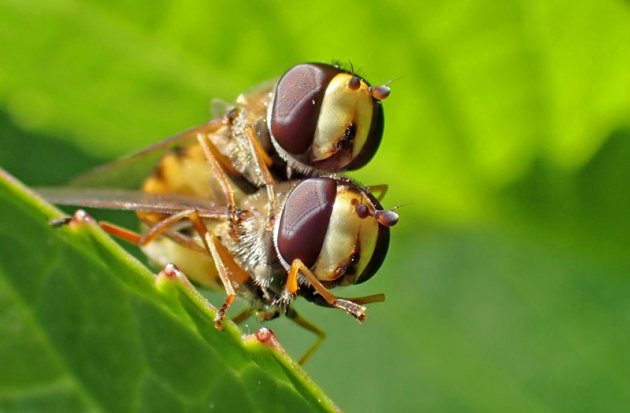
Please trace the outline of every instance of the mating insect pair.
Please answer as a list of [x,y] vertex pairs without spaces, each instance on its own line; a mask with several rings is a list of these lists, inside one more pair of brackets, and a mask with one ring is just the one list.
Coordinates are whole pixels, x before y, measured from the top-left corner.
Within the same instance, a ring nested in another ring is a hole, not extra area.
[[[371,190],[334,173],[361,167],[373,157],[379,145],[383,130],[383,113],[381,102],[389,93],[387,85],[373,87],[354,73],[325,64],[301,64],[292,68],[274,85],[268,84],[240,96],[235,106],[228,109],[223,116],[130,156],[98,168],[74,180],[68,189],[41,189],[45,197],[58,204],[118,209],[135,210],[146,229],[142,235],[105,222],[100,224],[106,231],[141,246],[149,257],[158,264],[175,263],[192,280],[204,286],[224,288],[228,296],[215,317],[216,327],[220,329],[226,312],[237,295],[249,301],[250,310],[235,318],[237,322],[254,313],[263,320],[285,315],[320,338],[300,361],[304,362],[323,340],[324,333],[298,315],[290,306],[297,294],[321,306],[341,309],[361,321],[366,317],[364,304],[384,300],[383,294],[356,298],[340,298],[329,292],[332,287],[362,283],[376,273],[384,259],[389,245],[389,228],[397,222],[399,216],[392,210],[384,210]],[[140,191],[124,191],[113,187],[134,188],[142,187]],[[155,168],[147,179],[147,166]]]

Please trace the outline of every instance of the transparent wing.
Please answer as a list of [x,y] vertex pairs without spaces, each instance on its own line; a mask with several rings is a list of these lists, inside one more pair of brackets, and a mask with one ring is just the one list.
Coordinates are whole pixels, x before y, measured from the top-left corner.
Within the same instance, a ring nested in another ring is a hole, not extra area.
[[217,119],[178,134],[134,153],[105,164],[101,165],[74,178],[65,185],[76,188],[109,188],[136,189],[140,187],[165,152],[176,147],[185,145],[190,142],[194,141],[199,133],[208,134],[212,133],[222,126],[222,119]]
[[213,118],[220,118],[224,116],[233,108],[234,108],[234,104],[214,97],[211,101],[211,114]]
[[260,84],[249,89],[237,97],[236,101],[238,104],[245,105],[255,108],[256,107],[264,112],[272,94],[278,82],[278,79],[274,79]]
[[34,190],[53,204],[106,209],[123,210],[167,214],[171,215],[189,209],[196,209],[201,217],[221,220],[227,220],[227,207],[198,198],[171,194],[151,194],[138,191],[99,188],[83,189],[63,187],[41,187]]

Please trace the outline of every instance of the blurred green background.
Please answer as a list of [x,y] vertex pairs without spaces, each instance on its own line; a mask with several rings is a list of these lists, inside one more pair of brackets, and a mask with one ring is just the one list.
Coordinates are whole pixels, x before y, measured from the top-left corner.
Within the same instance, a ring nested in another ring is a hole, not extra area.
[[[379,1],[260,2],[0,0],[0,164],[29,185],[59,184],[76,173],[208,120],[212,97],[231,101],[243,90],[278,75],[296,63],[306,61],[351,61],[356,70],[374,84],[393,80],[391,97],[385,101],[386,132],[379,154],[367,168],[353,175],[365,183],[391,185],[384,205],[404,204],[387,260],[378,275],[368,283],[342,292],[344,296],[386,292],[387,302],[371,306],[367,322],[362,327],[344,314],[299,302],[297,308],[330,335],[306,369],[340,407],[346,411],[617,412],[630,408],[630,79],[630,3],[619,0],[545,1]],[[296,357],[313,338],[282,319],[269,325]]]

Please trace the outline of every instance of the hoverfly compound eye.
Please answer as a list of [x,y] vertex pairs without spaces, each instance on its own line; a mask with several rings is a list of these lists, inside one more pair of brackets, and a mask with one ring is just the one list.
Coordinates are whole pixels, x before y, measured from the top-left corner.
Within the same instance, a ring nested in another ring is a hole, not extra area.
[[329,82],[340,70],[332,66],[313,64],[301,64],[292,68],[282,76],[276,88],[270,120],[270,131],[276,143],[284,150],[293,155],[303,154],[312,144],[317,124],[320,108]]
[[388,248],[389,240],[389,227],[379,223],[378,214],[382,212],[382,207],[370,193],[351,182],[328,178],[311,178],[301,182],[288,194],[274,232],[276,252],[283,266],[288,270],[295,259],[300,259],[326,287],[363,283],[376,272],[382,263]]
[[331,172],[360,168],[372,158],[377,150],[381,140],[383,131],[383,111],[381,101],[389,94],[387,85],[372,87],[363,79],[355,74],[331,65],[309,63],[295,66],[286,73],[277,84],[268,119],[270,132],[274,146],[291,167],[307,171],[312,168],[320,171]]
[[337,188],[336,181],[326,178],[316,178],[303,181],[295,187],[287,197],[280,219],[276,237],[277,251],[286,264],[290,265],[294,259],[299,259],[308,267],[313,266],[320,254],[327,232],[336,196]]

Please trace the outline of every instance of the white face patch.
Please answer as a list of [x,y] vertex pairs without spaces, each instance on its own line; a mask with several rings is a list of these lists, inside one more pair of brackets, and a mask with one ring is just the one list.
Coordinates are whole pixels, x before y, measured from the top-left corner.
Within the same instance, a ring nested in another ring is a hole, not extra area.
[[339,186],[330,221],[321,252],[313,268],[313,272],[320,281],[333,281],[344,274],[338,270],[351,265],[351,258],[354,253],[360,253],[359,260],[356,264],[355,276],[360,275],[368,264],[374,252],[379,230],[377,220],[370,216],[361,219],[355,211],[355,207],[359,202],[368,203],[368,207],[373,211],[374,207],[360,193],[345,186]]
[[369,91],[367,84],[362,80],[359,89],[353,90],[347,85],[353,76],[345,72],[334,77],[327,87],[322,103],[318,120],[311,152],[312,161],[319,161],[327,159],[338,151],[338,143],[344,139],[348,127],[353,123],[356,129],[352,150],[352,159],[358,155],[366,142],[371,126],[374,103]]

